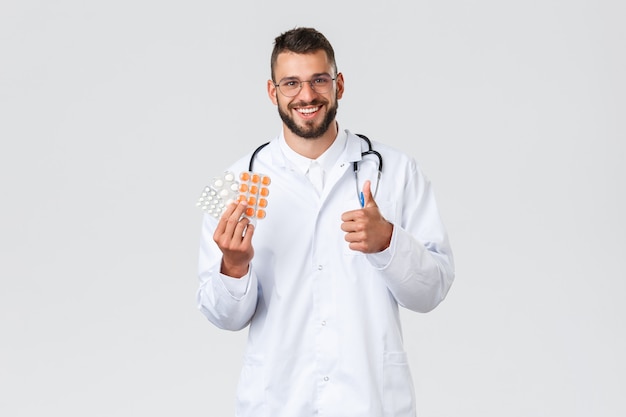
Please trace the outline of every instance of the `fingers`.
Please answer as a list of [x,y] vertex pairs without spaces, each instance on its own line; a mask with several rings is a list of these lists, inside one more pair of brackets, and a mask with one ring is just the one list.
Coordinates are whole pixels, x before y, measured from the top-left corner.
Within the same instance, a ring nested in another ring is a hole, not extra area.
[[[357,221],[361,218],[363,218],[363,209],[378,207],[373,197],[371,190],[371,180],[366,180],[363,186],[362,191],[359,196],[362,208],[358,210],[353,210],[342,213],[341,220],[344,222],[351,222]],[[343,230],[346,231],[353,231],[351,230]]]
[[[228,220],[238,208],[239,204],[232,202],[226,208],[219,220],[218,224],[216,228],[216,234],[223,234],[226,228]],[[243,208],[242,211],[243,213]]]
[[233,277],[239,278],[246,274],[248,270],[249,264],[254,255],[254,251],[251,240],[254,233],[254,227],[249,218],[242,216],[247,206],[246,201],[238,203],[232,203],[229,205],[220,219],[214,234],[214,240],[222,252],[222,258],[221,273]]
[[364,208],[373,207],[377,207],[377,205],[375,201],[371,192],[371,182],[370,180],[366,180],[363,186],[363,192],[362,190],[363,200],[363,204]]
[[[346,232],[344,238],[349,244],[350,249],[366,253],[370,253],[379,252],[389,247],[393,230],[393,224],[383,220],[382,222],[373,222],[367,225],[362,226],[361,228],[346,224],[342,225],[342,229]],[[352,231],[350,229],[357,229]]]
[[341,229],[345,233],[345,239],[349,244],[350,249],[366,253],[378,252],[386,249],[389,245],[393,229],[393,225],[384,219],[378,208],[371,191],[371,181],[367,180],[364,184],[361,194],[361,199],[362,209],[349,211],[342,214],[342,220]]
[[242,216],[247,206],[245,201],[238,203],[231,203],[224,212],[219,222],[214,234],[214,240],[222,247],[236,247],[243,242],[249,242],[254,229],[250,226],[250,220]]

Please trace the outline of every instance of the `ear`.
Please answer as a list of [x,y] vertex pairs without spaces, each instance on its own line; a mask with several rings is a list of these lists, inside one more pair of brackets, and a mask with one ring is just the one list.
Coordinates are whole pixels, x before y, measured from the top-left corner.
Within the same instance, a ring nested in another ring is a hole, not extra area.
[[277,89],[273,81],[268,79],[267,84],[267,92],[270,99],[274,105],[278,105],[276,94],[277,94]]
[[344,79],[343,75],[340,71],[336,76],[337,90],[337,100],[341,99],[344,91]]

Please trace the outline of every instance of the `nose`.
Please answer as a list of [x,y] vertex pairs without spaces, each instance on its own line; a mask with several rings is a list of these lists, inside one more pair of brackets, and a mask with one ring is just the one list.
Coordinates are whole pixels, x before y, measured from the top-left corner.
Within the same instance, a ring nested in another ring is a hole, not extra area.
[[305,101],[310,101],[310,99],[316,96],[317,96],[317,94],[313,89],[310,81],[305,81],[307,82],[302,82],[301,86],[301,90],[299,91],[298,96],[301,99]]

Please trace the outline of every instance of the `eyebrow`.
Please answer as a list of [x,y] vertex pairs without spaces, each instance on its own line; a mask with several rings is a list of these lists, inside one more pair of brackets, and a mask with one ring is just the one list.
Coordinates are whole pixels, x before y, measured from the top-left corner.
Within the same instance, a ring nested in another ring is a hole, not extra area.
[[[292,80],[296,80],[300,81],[300,78],[295,76],[287,76],[282,78],[278,81]],[[328,76],[332,78],[332,77],[329,73],[325,72],[321,72],[323,73],[316,73],[311,75],[311,79],[324,75]]]

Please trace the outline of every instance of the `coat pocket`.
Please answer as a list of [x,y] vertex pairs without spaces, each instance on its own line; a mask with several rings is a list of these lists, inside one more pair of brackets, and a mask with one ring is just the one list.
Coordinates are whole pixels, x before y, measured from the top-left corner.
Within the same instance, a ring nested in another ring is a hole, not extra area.
[[401,351],[394,352],[385,352],[383,362],[383,408],[385,417],[415,417],[415,396],[413,383],[406,353]]
[[236,416],[250,416],[267,417],[267,411],[265,393],[265,389],[266,383],[263,362],[260,356],[254,355],[245,355],[244,362],[240,375],[237,391],[236,412]]

